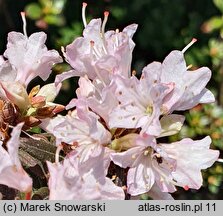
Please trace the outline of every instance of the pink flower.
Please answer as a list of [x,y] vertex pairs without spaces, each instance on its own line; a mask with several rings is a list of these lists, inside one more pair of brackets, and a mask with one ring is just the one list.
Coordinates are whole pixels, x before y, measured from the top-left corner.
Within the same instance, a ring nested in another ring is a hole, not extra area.
[[[27,86],[30,81],[35,77],[40,76],[44,81],[48,78],[51,72],[51,69],[54,64],[62,62],[62,58],[61,58],[56,50],[48,50],[44,43],[45,43],[46,39],[46,34],[42,32],[35,33],[27,37],[27,36],[17,32],[10,32],[8,35],[8,41],[7,48],[4,54],[13,69],[8,76],[11,76],[12,72],[14,76],[10,78],[10,81],[18,81],[23,85]],[[14,74],[16,70],[16,78]]]
[[54,200],[69,200],[73,199],[80,200],[90,200],[108,199],[112,200],[117,199],[124,199],[124,193],[122,189],[114,184],[111,179],[105,177],[107,168],[109,163],[105,162],[104,157],[104,152],[101,152],[101,154],[94,158],[90,158],[89,160],[84,163],[80,163],[79,157],[79,153],[73,153],[67,156],[62,163],[53,164],[47,161],[48,168],[50,173],[49,186],[50,191],[50,195],[49,199]]
[[109,124],[110,128],[120,127],[121,128],[142,128],[141,133],[145,133],[158,136],[161,131],[161,127],[159,119],[161,112],[162,101],[165,96],[172,90],[172,87],[167,85],[152,83],[149,77],[144,79],[139,80],[135,77],[131,77],[131,79],[125,79],[121,77],[117,76],[114,79],[116,86],[115,94],[119,103],[119,105],[113,109],[109,116]]
[[[86,77],[80,77],[79,82],[79,87],[76,91],[77,96],[79,101],[81,101],[79,100],[85,101],[86,104],[105,121],[107,127],[108,127],[109,117],[109,115],[114,108],[118,105],[118,102],[114,94],[114,93],[116,86],[114,82],[111,82],[109,86],[104,87],[104,85],[99,81],[101,80],[96,79],[92,82]],[[76,104],[77,99],[72,99],[68,105],[65,107],[68,109],[72,108],[77,105]]]
[[111,135],[99,121],[99,117],[95,114],[91,112],[86,108],[81,107],[80,103],[76,111],[74,111],[64,117],[60,116],[56,117],[49,121],[44,123],[43,127],[49,132],[51,132],[56,138],[56,142],[58,146],[62,142],[70,144],[76,143],[77,146],[82,146],[82,153],[80,156],[83,161],[87,160],[91,156],[97,156],[103,149],[106,146],[110,143]]
[[170,53],[165,59],[162,64],[158,62],[154,62],[150,64],[143,69],[143,76],[150,77],[152,76],[156,82],[165,83],[174,83],[174,90],[167,95],[166,96],[163,101],[163,111],[170,113],[175,110],[185,110],[190,109],[200,103],[210,103],[215,101],[213,94],[208,90],[205,87],[207,84],[211,77],[211,71],[207,67],[203,67],[193,71],[188,70],[184,58],[183,52],[175,50]]
[[183,187],[186,186],[190,188],[199,189],[202,184],[202,176],[200,170],[205,169],[213,165],[214,162],[218,159],[219,155],[219,151],[210,149],[211,139],[209,135],[201,140],[194,141],[188,138],[186,138],[180,141],[169,144],[160,144],[159,147],[171,158],[177,161],[176,171],[172,172],[173,179],[175,179],[178,185]]
[[180,186],[186,188],[192,188],[197,189],[201,187],[202,183],[201,169],[205,169],[209,167],[218,159],[219,151],[209,149],[211,141],[210,136],[198,141],[194,141],[190,139],[184,139],[179,142],[168,144],[156,144],[155,139],[149,136],[145,136],[136,138],[134,146],[126,151],[119,153],[112,153],[111,158],[114,163],[124,168],[130,167],[127,178],[128,193],[134,196],[144,193],[149,192],[155,183],[156,183],[162,192],[173,192],[176,190],[175,186]]
[[[100,80],[105,84],[109,84],[110,80],[111,80],[110,75],[113,74],[119,74],[129,78],[131,69],[132,52],[135,45],[132,39],[133,35],[137,28],[136,24],[129,25],[120,32],[118,30],[105,32],[105,27],[108,17],[108,12],[105,12],[104,20],[102,23],[101,19],[92,19],[88,25],[84,19],[85,28],[83,32],[83,37],[80,37],[74,40],[74,42],[66,47],[66,51],[64,54],[67,61],[74,69],[74,70],[68,72],[60,75],[56,78],[60,81],[72,76],[82,76],[86,75],[92,80],[96,78]],[[83,14],[83,18],[85,19],[85,14]]]
[[19,138],[20,134],[23,123],[21,123],[14,127],[10,139],[7,143],[8,152],[2,146],[1,144],[0,148],[0,184],[3,184],[16,189],[22,192],[30,192],[32,189],[32,180],[24,170],[20,162],[18,153],[19,143],[20,145]]

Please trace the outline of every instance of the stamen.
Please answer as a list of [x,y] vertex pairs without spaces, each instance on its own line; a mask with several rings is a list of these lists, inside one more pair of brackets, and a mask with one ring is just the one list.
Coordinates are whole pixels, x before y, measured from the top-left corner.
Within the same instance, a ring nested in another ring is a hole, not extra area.
[[147,156],[149,154],[149,150],[145,150],[144,152],[144,156]]
[[197,40],[196,38],[193,38],[189,44],[182,50],[183,53],[194,44]]
[[161,158],[161,155],[159,153],[155,153],[152,155],[152,159],[154,157]]
[[59,156],[60,152],[63,148],[64,147],[60,144],[57,148],[56,150],[55,157],[55,163],[57,163],[58,165],[59,161]]
[[132,70],[132,76],[136,76],[137,73],[136,70]]
[[93,60],[93,53],[94,45],[94,41],[90,41],[90,56]]
[[175,186],[179,186],[179,184],[176,184],[178,183],[173,180],[175,179],[170,179],[160,168],[159,170],[155,164],[154,166],[154,161],[152,158],[152,163],[153,169],[155,169],[160,175],[160,181],[167,181],[169,183],[173,184]]
[[97,66],[96,68],[94,64],[94,68],[97,76],[102,83],[105,88],[106,86],[106,84],[103,78],[100,74],[97,68]]
[[104,18],[101,29],[101,33],[103,44],[103,46],[102,46],[105,53],[107,54],[107,48],[105,40],[105,34],[104,36],[105,32],[105,27],[108,19],[109,13],[110,12],[106,11],[104,13]]
[[220,158],[216,161],[222,163],[223,163],[223,159]]
[[188,70],[194,66],[191,64],[189,65],[188,65],[186,69]]
[[100,58],[100,54],[98,50],[96,49],[94,41],[90,41],[90,54],[93,59],[93,54],[95,54],[95,56],[99,59]]
[[28,38],[27,34],[26,25],[27,25],[26,20],[25,12],[22,12],[20,13],[22,18],[23,24],[23,32],[26,38]]
[[149,116],[151,116],[153,112],[153,105],[151,104],[149,104],[146,109],[145,113]]
[[88,3],[84,2],[82,4],[82,20],[85,28],[87,25],[86,17],[85,13],[87,5],[87,4]]
[[61,46],[61,51],[63,54],[66,59],[67,57],[67,55],[66,55],[64,46]]
[[110,12],[106,11],[104,13],[104,20],[103,20],[101,32],[102,32],[102,37],[104,37],[105,29],[106,24],[108,20],[109,13]]
[[117,34],[119,33],[119,29],[116,29],[115,33],[116,32],[115,38],[116,40],[116,44],[115,42],[117,48],[119,45],[118,41],[118,37]]

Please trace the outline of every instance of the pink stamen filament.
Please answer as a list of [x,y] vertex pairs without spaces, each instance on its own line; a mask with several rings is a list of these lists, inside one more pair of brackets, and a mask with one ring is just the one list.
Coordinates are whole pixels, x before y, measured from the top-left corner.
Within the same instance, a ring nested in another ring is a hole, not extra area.
[[182,51],[183,53],[194,44],[197,40],[196,38],[193,38],[190,43],[186,46],[184,48]]
[[156,165],[154,165],[154,160],[152,160],[153,169],[154,169],[159,173],[161,177],[160,180],[163,181],[165,180],[166,181],[174,185],[175,186],[181,186],[176,183],[178,182],[176,182],[168,177],[169,176],[165,176],[167,175],[161,171],[161,170],[156,168]]
[[102,35],[104,38],[105,28],[106,24],[108,20],[109,13],[110,12],[106,11],[104,13],[104,19],[102,24],[101,33],[102,31]]
[[85,10],[86,12],[87,3],[83,2],[82,5],[82,20],[85,28],[87,25],[86,17]]
[[118,40],[118,36],[117,36],[119,32],[119,29],[116,29],[115,33],[116,32],[115,38],[116,40],[115,46],[116,45],[117,48],[119,45]]
[[222,163],[223,163],[223,159],[220,158],[216,161]]
[[26,25],[27,25],[26,20],[25,12],[22,12],[20,13],[22,18],[23,24],[23,32],[26,38],[28,38],[27,34]]
[[104,13],[104,18],[101,29],[101,32],[103,44],[103,48],[106,54],[107,54],[107,48],[105,40],[105,27],[108,20],[109,13],[110,12],[106,11]]
[[100,59],[101,56],[100,53],[95,46],[95,45],[94,41],[90,41],[90,54],[93,59],[93,53],[97,59]]
[[57,163],[58,165],[59,161],[59,156],[60,152],[63,148],[63,146],[62,145],[58,145],[57,150],[56,148],[55,159],[55,163]]

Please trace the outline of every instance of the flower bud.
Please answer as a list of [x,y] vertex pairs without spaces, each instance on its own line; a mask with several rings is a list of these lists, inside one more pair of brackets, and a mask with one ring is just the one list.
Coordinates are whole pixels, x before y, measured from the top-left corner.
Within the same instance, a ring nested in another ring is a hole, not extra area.
[[5,99],[6,99],[18,106],[21,111],[26,110],[30,104],[29,98],[26,90],[23,85],[18,82],[1,82],[0,85],[1,90],[3,90]]
[[44,85],[39,91],[36,96],[41,96],[45,97],[47,103],[48,102],[53,102],[57,95],[57,91],[54,83],[49,83],[51,84]]
[[129,134],[128,134],[120,138],[116,139],[114,139],[111,143],[111,148],[116,151],[118,151],[118,152],[127,150],[135,146],[135,140],[138,135],[139,134],[133,133]]

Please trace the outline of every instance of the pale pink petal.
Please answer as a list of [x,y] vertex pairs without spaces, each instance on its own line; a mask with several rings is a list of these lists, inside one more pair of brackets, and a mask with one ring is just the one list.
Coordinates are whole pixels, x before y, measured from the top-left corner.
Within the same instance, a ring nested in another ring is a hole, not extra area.
[[7,48],[4,55],[8,60],[17,73],[16,80],[23,84],[27,86],[30,81],[35,77],[40,76],[44,81],[48,78],[51,72],[51,69],[54,64],[62,62],[62,58],[58,55],[60,54],[55,50],[50,50],[48,51],[45,45],[46,38],[46,34],[42,32],[34,33],[28,38],[23,35],[23,34],[15,32],[10,32],[8,35],[8,41]]
[[177,163],[176,171],[172,173],[173,177],[177,182],[177,184],[181,185],[182,187],[186,186],[190,188],[199,189],[202,184],[202,180],[201,169],[205,169],[211,166],[217,159],[219,155],[219,151],[209,149],[211,141],[210,137],[206,137],[201,140],[194,141],[190,139],[184,139],[178,142],[170,144],[162,144],[161,147],[170,157],[176,159]]
[[135,161],[136,159],[140,154],[142,150],[142,147],[144,150],[144,147],[139,146],[131,148],[126,151],[119,153],[111,153],[111,155],[110,156],[112,161],[119,166],[124,168],[131,167]]
[[188,71],[186,65],[184,58],[183,52],[175,50],[170,53],[165,59],[162,64],[161,73],[161,77],[160,81],[163,83],[174,83],[175,86],[173,92],[165,97],[163,106],[170,112],[177,110],[184,110],[189,109],[195,106],[200,103],[213,102],[214,98],[211,92],[206,92],[205,87],[210,79],[211,75],[211,71],[207,67],[203,67],[193,71]]
[[148,193],[147,194],[154,200],[174,200],[172,196],[169,193],[160,191],[160,189],[156,183],[155,183]]
[[3,184],[16,189],[22,192],[30,192],[32,189],[32,180],[24,170],[20,162],[18,154],[18,150],[20,142],[19,141],[21,130],[23,123],[20,123],[14,128],[11,134],[11,137],[7,143],[8,151],[4,150],[2,146],[0,146],[0,159],[1,163],[0,168],[0,184]]
[[123,29],[122,33],[123,32],[127,34],[129,38],[132,38],[136,31],[138,26],[137,24],[132,24],[127,26]]
[[129,169],[127,179],[127,184],[128,188],[127,189],[128,193],[134,196],[144,193],[148,192],[151,188],[155,182],[155,175],[153,170],[150,164],[150,161],[145,158],[144,159],[142,155],[141,157],[143,158],[141,160],[137,159],[140,161],[137,165],[136,167],[133,167]]
[[14,81],[16,78],[16,72],[9,63],[9,62],[4,60],[1,55],[0,58],[1,56],[0,60],[1,58],[0,67],[0,81],[8,82],[9,81]]

